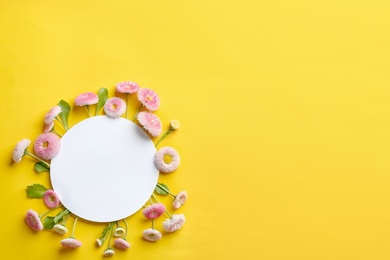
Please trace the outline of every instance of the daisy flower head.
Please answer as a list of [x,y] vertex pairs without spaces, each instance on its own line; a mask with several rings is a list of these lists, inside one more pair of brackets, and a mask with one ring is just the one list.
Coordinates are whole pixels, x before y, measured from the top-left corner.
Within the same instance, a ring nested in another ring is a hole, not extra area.
[[160,99],[158,95],[152,90],[147,88],[143,88],[138,91],[138,99],[142,104],[144,106],[150,111],[152,112],[156,111],[159,107],[160,103]]
[[45,160],[50,160],[56,156],[59,152],[61,148],[61,143],[60,138],[56,135],[52,133],[44,133],[40,135],[39,135],[35,142],[34,143],[34,150],[36,154],[40,157]]
[[114,234],[115,237],[121,237],[125,234],[125,230],[121,227],[119,227],[115,229]]
[[59,200],[58,196],[55,191],[51,190],[47,190],[44,194],[43,199],[44,203],[49,209],[53,209],[57,207],[58,206],[60,201]]
[[73,248],[71,249],[77,248],[81,246],[82,246],[82,242],[81,242],[78,240],[74,238],[71,237],[69,238],[64,239],[60,242],[63,247],[68,248]]
[[[170,173],[174,171],[179,167],[180,163],[180,157],[178,153],[174,148],[167,146],[160,148],[158,152],[155,155],[154,161],[157,168],[161,171],[165,173]],[[171,157],[171,161],[170,163],[166,163],[164,159],[167,156]]]
[[143,231],[143,238],[148,241],[151,242],[155,242],[161,239],[162,235],[159,231],[151,228],[150,228]]
[[75,98],[75,102],[74,102],[76,106],[92,105],[98,103],[98,96],[94,93],[90,92],[86,92],[81,94]]
[[125,250],[129,248],[130,246],[130,245],[126,240],[121,238],[118,238],[114,240],[114,244],[117,248]]
[[113,256],[115,253],[115,251],[110,248],[109,248],[105,250],[103,254],[103,256],[108,257]]
[[128,81],[124,81],[126,82],[121,82],[117,84],[116,85],[116,91],[122,93],[128,94],[132,94],[138,92],[139,88],[140,88],[138,84],[134,82]]
[[104,110],[107,116],[111,118],[118,118],[120,117],[125,113],[126,109],[126,104],[122,99],[117,97],[113,97],[113,98],[108,99],[104,106]]
[[143,210],[143,215],[147,218],[151,220],[155,219],[162,215],[165,211],[165,207],[164,204],[159,203],[155,203],[147,207]]
[[173,214],[172,217],[173,218],[167,219],[163,222],[163,229],[168,232],[173,232],[178,230],[181,229],[184,224],[185,220],[185,218],[183,214]]
[[105,241],[105,238],[100,238],[96,240],[96,244],[100,247],[102,246]]
[[14,149],[12,154],[12,158],[14,162],[19,163],[24,155],[31,142],[29,139],[22,139],[22,140],[18,142]]
[[162,125],[161,121],[157,116],[152,113],[148,112],[140,112],[137,116],[137,118],[139,122],[143,127],[146,130],[154,137],[156,137],[160,135],[162,131]]
[[51,123],[46,124],[43,132],[46,133],[52,132],[51,131],[54,127],[54,122],[49,122]]
[[173,202],[173,208],[176,209],[180,208],[186,201],[187,199],[187,192],[185,191],[180,191],[182,192],[178,192],[180,193],[176,195],[176,197]]
[[172,131],[176,130],[180,128],[180,122],[177,120],[171,120],[170,125],[170,130]]
[[57,233],[61,235],[63,235],[67,233],[68,231],[68,230],[64,225],[60,224],[56,224],[53,226],[53,230]]
[[35,231],[39,231],[43,229],[43,226],[40,218],[38,214],[38,213],[31,209],[29,209],[26,214],[25,217],[25,221],[30,228]]
[[62,112],[62,108],[59,106],[54,106],[54,107],[50,109],[48,113],[45,115],[44,119],[44,123],[47,124],[48,124],[54,121],[57,116]]

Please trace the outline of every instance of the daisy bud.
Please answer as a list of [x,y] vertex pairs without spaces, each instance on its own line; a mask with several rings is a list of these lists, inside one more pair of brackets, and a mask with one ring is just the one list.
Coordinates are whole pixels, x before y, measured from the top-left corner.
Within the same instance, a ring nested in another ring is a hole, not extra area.
[[118,238],[114,240],[114,245],[118,248],[124,250],[128,249],[130,246],[130,245],[126,240],[121,238]]
[[60,224],[56,224],[55,226],[54,224],[53,230],[57,233],[61,235],[63,235],[67,233],[68,231],[68,230],[64,225]]
[[119,227],[115,229],[114,234],[115,237],[121,237],[125,234],[125,230],[121,227]]
[[100,238],[96,240],[97,245],[100,247],[104,244],[105,240],[105,238]]
[[172,131],[176,130],[180,128],[180,124],[179,121],[175,120],[172,120],[170,123],[170,130]]
[[109,257],[114,255],[115,254],[114,250],[113,250],[109,248],[105,250],[103,254],[103,256]]
[[69,238],[64,239],[60,242],[62,246],[68,248],[73,248],[71,249],[77,248],[83,245],[82,244],[79,240],[78,240],[74,238],[71,237]]

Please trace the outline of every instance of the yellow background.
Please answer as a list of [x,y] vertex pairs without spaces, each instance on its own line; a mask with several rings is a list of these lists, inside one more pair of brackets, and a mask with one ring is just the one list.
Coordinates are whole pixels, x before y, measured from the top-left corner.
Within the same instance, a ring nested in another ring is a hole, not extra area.
[[[49,185],[47,174],[34,174],[32,160],[25,157],[19,165],[11,164],[11,153],[16,143],[23,138],[35,139],[42,131],[44,114],[62,98],[72,103],[77,94],[106,87],[113,96],[116,82],[131,80],[155,90],[162,100],[158,115],[166,127],[171,119],[178,119],[182,126],[178,132],[168,137],[162,144],[173,146],[180,152],[182,163],[176,172],[161,178],[175,192],[186,189],[190,199],[178,212],[184,213],[188,221],[182,229],[153,244],[141,240],[141,232],[150,225],[139,212],[129,219],[131,249],[126,252],[116,251],[115,259],[297,259],[301,260],[326,259],[377,260],[390,259],[389,243],[390,231],[390,136],[390,65],[390,3],[383,0],[342,0],[314,1],[310,0],[222,1],[29,1],[1,0],[0,5],[0,65],[1,157],[0,248],[3,259],[100,259],[104,249],[94,247],[104,225],[79,222],[75,236],[85,244],[75,251],[61,250],[60,237],[46,231],[35,234],[22,222],[25,213],[30,207],[42,213],[46,210],[41,200],[30,200],[25,197],[25,187],[36,182]],[[70,123],[74,124],[86,117],[86,111],[77,107],[71,114]],[[135,102],[129,109],[134,112]]]

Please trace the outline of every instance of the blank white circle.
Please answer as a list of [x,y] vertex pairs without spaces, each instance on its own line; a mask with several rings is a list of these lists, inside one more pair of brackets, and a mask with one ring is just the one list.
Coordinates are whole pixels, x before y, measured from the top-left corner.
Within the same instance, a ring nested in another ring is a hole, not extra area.
[[113,119],[106,116],[97,116],[82,121],[67,131],[61,139],[61,151],[51,162],[50,176],[53,189],[57,193],[62,204],[71,212],[81,218],[95,222],[110,222],[123,219],[137,212],[149,199],[154,190],[157,183],[159,172],[154,163],[155,147],[148,135],[137,125],[129,120],[122,118]]

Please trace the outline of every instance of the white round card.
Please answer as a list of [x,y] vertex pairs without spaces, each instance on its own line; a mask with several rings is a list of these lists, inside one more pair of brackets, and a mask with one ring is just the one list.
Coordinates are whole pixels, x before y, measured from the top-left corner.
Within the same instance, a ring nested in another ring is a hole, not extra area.
[[157,183],[159,172],[154,163],[155,147],[148,135],[136,124],[124,118],[112,119],[106,116],[97,116],[85,120],[72,127],[61,139],[61,151],[51,162],[50,174],[53,189],[58,195],[62,204],[71,212],[81,218],[95,222],[110,222],[126,218],[139,210],[149,199],[154,190]]

